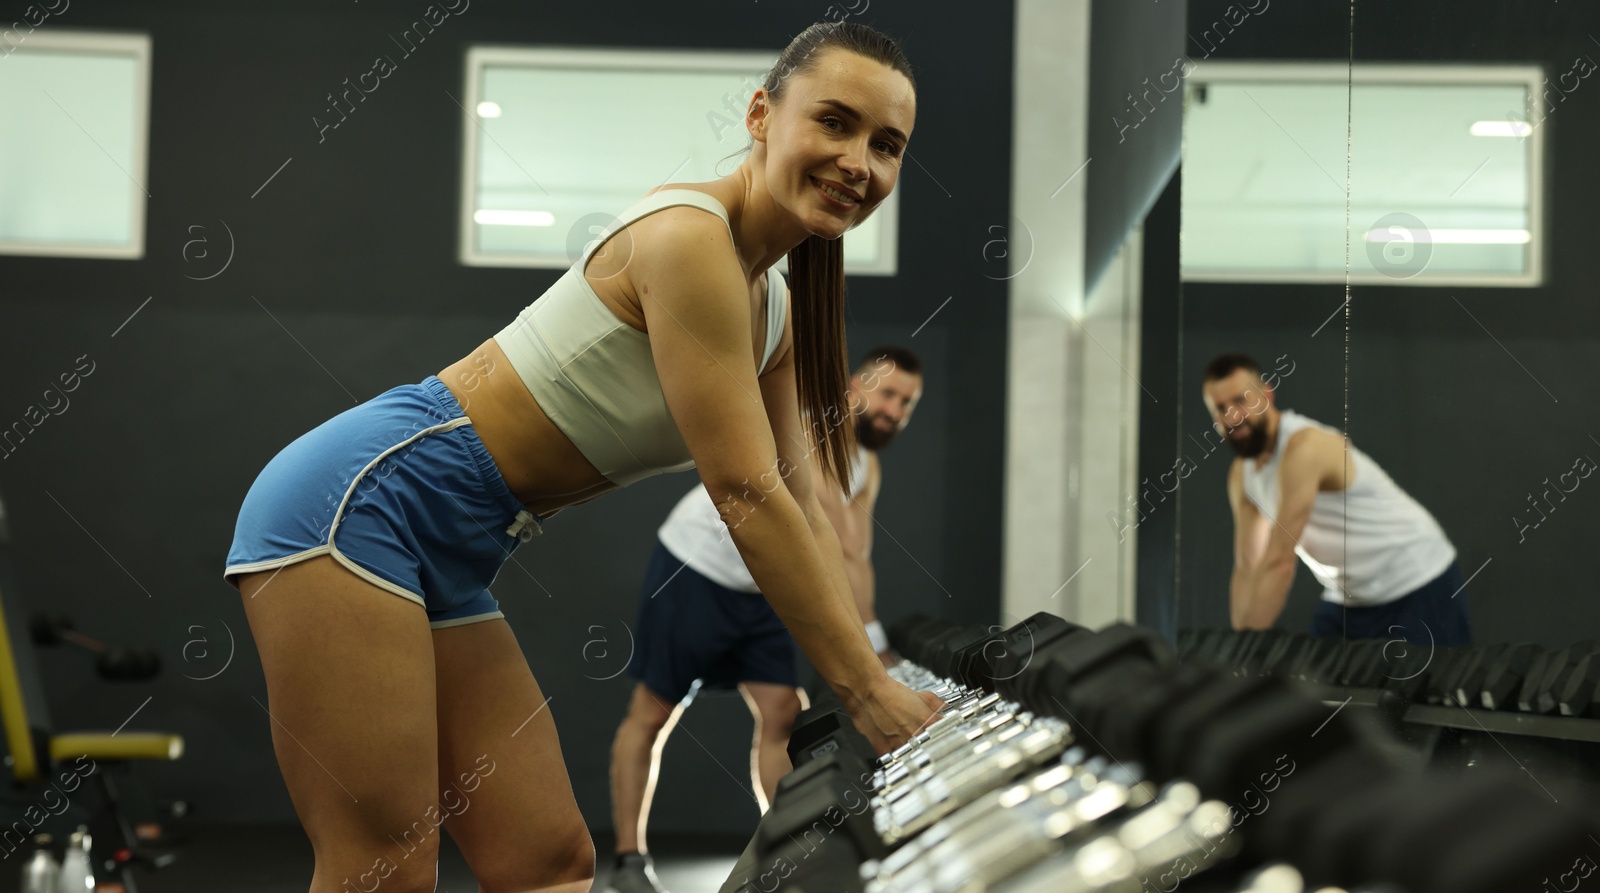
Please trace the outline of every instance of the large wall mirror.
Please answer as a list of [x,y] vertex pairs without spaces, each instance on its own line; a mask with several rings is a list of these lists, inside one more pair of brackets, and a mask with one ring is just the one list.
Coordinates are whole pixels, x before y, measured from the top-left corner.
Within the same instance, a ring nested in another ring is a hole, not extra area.
[[[1238,553],[1261,545],[1238,537],[1228,478],[1234,462],[1282,472],[1285,433],[1319,426],[1339,439],[1339,487],[1317,486],[1309,527],[1294,540],[1293,578],[1273,629],[1305,634],[1319,623],[1344,643],[1380,640],[1387,669],[1408,650],[1422,661],[1455,659],[1455,642],[1562,649],[1595,636],[1600,610],[1581,565],[1600,514],[1600,499],[1585,495],[1600,449],[1591,364],[1600,327],[1591,293],[1597,259],[1589,245],[1600,187],[1590,159],[1600,140],[1600,88],[1590,84],[1600,58],[1600,9],[1568,3],[1512,8],[1490,2],[1326,5],[1190,0],[1182,201],[1181,394],[1176,452],[1182,467],[1172,609],[1180,629],[1228,629],[1241,580]],[[1439,725],[1522,735],[1475,690]],[[1247,388],[1208,389],[1207,365],[1232,353],[1252,358],[1262,374]],[[1441,610],[1387,623],[1371,608],[1425,592]],[[1293,504],[1272,482],[1245,480],[1246,500]],[[1235,422],[1214,423],[1220,401],[1236,401]],[[1506,757],[1489,743],[1461,765]],[[1271,538],[1281,519],[1265,518],[1255,536]],[[1260,572],[1243,584],[1273,590]],[[1530,753],[1551,739],[1518,739]]]

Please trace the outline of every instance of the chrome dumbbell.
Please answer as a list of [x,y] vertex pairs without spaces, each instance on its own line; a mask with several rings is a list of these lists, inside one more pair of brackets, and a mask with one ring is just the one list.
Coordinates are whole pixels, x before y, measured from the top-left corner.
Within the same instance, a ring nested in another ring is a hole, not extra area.
[[863,871],[873,893],[916,890],[937,893],[982,889],[1060,851],[1065,843],[1092,833],[1107,816],[1149,803],[1153,791],[1134,774],[1098,760],[1081,766],[1064,763],[968,805],[930,828],[914,842],[921,845],[909,859],[900,849],[875,867],[876,878]]
[[917,786],[985,754],[1028,731],[1035,724],[1012,722],[987,731],[975,726],[971,737],[959,736],[949,740],[951,746],[941,746],[932,753],[914,752],[895,765],[880,770],[874,774],[875,788],[886,802],[893,802]]
[[[1147,878],[1157,888],[1170,889],[1186,877],[1238,851],[1238,839],[1231,834],[1230,807],[1218,801],[1202,801],[1198,789],[1186,781],[1168,784],[1150,804],[1128,816],[1107,825],[1102,835],[1070,848],[993,889],[1003,893],[1144,893]],[[990,888],[973,886],[972,892]]]
[[1086,769],[1086,753],[1082,747],[1072,747],[1065,752],[1056,766],[1044,770],[1014,785],[996,790],[929,827],[924,833],[910,840],[880,861],[872,861],[863,866],[862,880],[885,879],[902,871],[930,849],[993,809],[1006,807],[1034,793],[1045,791],[1074,779],[1080,771]]
[[950,760],[960,754],[970,751],[983,740],[998,736],[1008,736],[1032,725],[1034,717],[1026,713],[1019,715],[1006,711],[973,718],[955,726],[953,730],[914,748],[903,751],[894,759],[881,759],[877,782],[880,790],[898,783],[907,776],[928,765]]
[[1072,742],[1066,723],[1046,718],[1004,742],[986,741],[979,744],[969,758],[955,764],[946,772],[934,773],[892,804],[884,800],[875,814],[875,826],[885,841],[892,844],[903,841],[959,808],[978,799],[998,786],[1008,783],[1060,755]]
[[[1089,757],[1083,747],[1073,746],[1066,751],[1055,766],[1043,770],[1013,785],[997,789],[939,821],[881,861],[867,877],[892,874],[900,871],[934,846],[994,809],[1008,808],[1026,798],[1068,785],[1080,785],[1083,775],[1098,777],[1110,764],[1104,757]],[[1124,783],[1133,784],[1138,780],[1136,775],[1124,776]]]

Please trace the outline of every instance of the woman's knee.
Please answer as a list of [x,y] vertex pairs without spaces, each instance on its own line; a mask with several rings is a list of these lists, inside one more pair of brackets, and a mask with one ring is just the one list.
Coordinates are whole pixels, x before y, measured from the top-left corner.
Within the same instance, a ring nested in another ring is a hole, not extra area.
[[437,828],[434,833],[424,836],[407,832],[402,837],[403,845],[392,840],[353,842],[316,847],[316,874],[331,881],[334,889],[342,891],[374,891],[381,888],[386,893],[432,893],[436,888],[439,847]]
[[586,890],[595,875],[595,849],[587,828],[580,822],[558,842],[542,837],[517,851],[497,854],[492,865],[473,864],[474,873],[484,893],[519,893],[523,891],[553,889],[568,893]]

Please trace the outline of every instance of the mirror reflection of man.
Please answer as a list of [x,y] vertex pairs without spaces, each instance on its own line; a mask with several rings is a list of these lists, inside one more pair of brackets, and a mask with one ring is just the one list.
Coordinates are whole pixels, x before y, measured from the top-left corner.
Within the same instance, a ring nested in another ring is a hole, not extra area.
[[1284,608],[1299,555],[1325,589],[1312,619],[1310,635],[1402,639],[1420,644],[1469,644],[1471,636],[1455,549],[1434,517],[1336,429],[1276,405],[1276,390],[1264,380],[1259,366],[1247,356],[1231,353],[1213,359],[1204,370],[1203,394],[1215,428],[1238,454],[1229,471],[1228,494],[1235,522],[1234,565],[1229,592],[1233,629],[1271,629]]

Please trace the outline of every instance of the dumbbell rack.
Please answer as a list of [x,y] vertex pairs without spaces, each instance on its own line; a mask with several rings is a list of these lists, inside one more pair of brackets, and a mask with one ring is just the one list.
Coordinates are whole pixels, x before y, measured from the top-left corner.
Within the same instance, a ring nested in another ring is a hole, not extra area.
[[[790,750],[797,768],[779,786],[774,802],[723,890],[888,893],[1093,891],[1115,893],[1183,888],[1198,893],[1299,893],[1313,889],[1469,893],[1540,887],[1535,865],[1598,830],[1565,812],[1528,800],[1523,789],[1499,777],[1466,785],[1399,772],[1361,727],[1280,680],[1245,679],[1194,667],[1180,667],[1154,633],[1121,624],[1093,633],[1042,613],[1001,633],[916,618],[891,629],[891,641],[911,659],[890,671],[899,682],[936,693],[948,703],[939,720],[896,752],[877,758],[841,715],[821,703],[798,719]],[[1429,846],[1447,824],[1457,832],[1502,833],[1515,851],[1433,852],[1449,866],[1402,864],[1390,850]],[[1463,821],[1461,809],[1493,801],[1499,813]]]
[[1545,649],[1526,643],[1424,649],[1398,641],[1319,639],[1284,631],[1185,630],[1177,638],[1183,660],[1202,660],[1241,676],[1275,676],[1305,682],[1324,702],[1376,707],[1403,724],[1572,742],[1600,743],[1600,664],[1593,641],[1561,649]]

